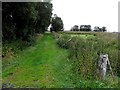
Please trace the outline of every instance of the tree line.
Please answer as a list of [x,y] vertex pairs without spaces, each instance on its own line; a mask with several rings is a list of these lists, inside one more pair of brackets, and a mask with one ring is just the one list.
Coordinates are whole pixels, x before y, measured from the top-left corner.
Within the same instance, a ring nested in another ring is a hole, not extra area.
[[101,28],[97,26],[94,27],[94,30],[91,29],[91,25],[82,25],[81,24],[80,29],[78,25],[74,25],[70,30],[71,31],[92,31],[99,32],[103,32],[107,31],[107,28],[104,26]]
[[11,41],[15,40],[20,39],[24,41],[29,41],[34,37],[35,33],[44,33],[47,29],[51,22],[52,10],[53,5],[49,2],[3,2],[2,5],[2,23],[3,21],[2,26],[2,38],[3,42],[6,41]]
[[53,6],[51,2],[3,2],[2,5],[2,22],[3,20],[2,27],[2,38],[3,42],[6,41],[13,41],[19,39],[23,41],[31,41],[32,37],[33,39],[36,33],[44,33],[46,31],[51,24],[51,31],[59,31],[63,30],[63,23],[62,19],[55,14],[54,13],[54,17],[52,17],[52,12],[53,8],[52,8]]

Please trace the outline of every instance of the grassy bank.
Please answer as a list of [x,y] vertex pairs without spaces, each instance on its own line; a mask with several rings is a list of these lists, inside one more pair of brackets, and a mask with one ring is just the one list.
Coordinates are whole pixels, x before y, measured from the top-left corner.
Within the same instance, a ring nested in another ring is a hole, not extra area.
[[[73,62],[73,70],[75,74],[81,77],[91,81],[98,80],[97,66],[98,64],[98,53],[107,54],[109,55],[110,62],[113,70],[113,72],[115,76],[114,81],[112,80],[111,73],[108,66],[107,73],[107,74],[105,82],[107,82],[106,85],[107,86],[100,86],[103,87],[118,87],[118,83],[119,79],[118,77],[120,73],[119,72],[119,67],[118,54],[119,50],[118,49],[118,35],[114,33],[96,33],[95,36],[91,34],[86,33],[88,34],[83,33],[81,34],[77,33],[73,32],[75,33],[64,33],[59,35],[57,39],[58,41],[58,45],[63,48],[67,49],[69,52],[69,58],[71,62],[72,64]],[[91,88],[93,84],[93,88],[95,83],[92,83]],[[99,83],[98,86],[94,86],[96,87],[99,87]],[[71,40],[71,41],[68,40],[72,39]],[[88,86],[89,88],[89,83]],[[89,34],[89,38],[88,36]],[[104,83],[104,80],[103,81]]]
[[[95,61],[97,57],[96,52],[92,54],[92,47],[90,50],[90,46],[95,44],[91,43],[96,39],[94,38],[89,39],[91,41],[87,43],[85,42],[83,37],[85,37],[86,36],[78,37],[74,37],[72,41],[72,43],[68,43],[67,45],[67,49],[66,50],[64,45],[64,48],[60,47],[59,46],[64,43],[68,40],[70,36],[67,36],[63,34],[63,38],[62,36],[58,39],[54,39],[54,37],[49,33],[45,33],[42,37],[40,36],[37,37],[36,44],[25,49],[21,51],[17,54],[11,58],[7,57],[3,58],[2,62],[3,66],[2,79],[3,77],[3,84],[2,82],[3,87],[23,88],[27,88],[31,87],[38,88],[84,88],[112,88],[117,87],[118,79],[119,79],[117,76],[113,82],[111,76],[107,76],[110,77],[105,80],[107,81],[100,81],[95,78],[94,79],[95,69],[93,73],[91,70],[94,69],[94,64],[93,66],[92,60]],[[114,57],[110,57],[110,60],[115,57],[112,51],[117,48],[114,46],[112,49],[110,54],[112,53]],[[85,45],[85,50],[81,51],[83,45],[84,47]],[[86,53],[85,57],[84,58],[81,56],[85,54]],[[85,70],[85,68],[88,72],[87,74]],[[96,57],[91,57],[91,55],[95,56]],[[96,37],[101,37],[100,35]],[[85,38],[86,41],[88,38]],[[83,65],[86,63],[86,66]],[[77,57],[76,59],[76,55],[77,53]],[[89,60],[87,59],[89,56]],[[111,65],[114,66],[114,64]],[[112,43],[115,44],[117,43]],[[79,49],[74,49],[77,48]],[[90,69],[88,68],[91,67]]]

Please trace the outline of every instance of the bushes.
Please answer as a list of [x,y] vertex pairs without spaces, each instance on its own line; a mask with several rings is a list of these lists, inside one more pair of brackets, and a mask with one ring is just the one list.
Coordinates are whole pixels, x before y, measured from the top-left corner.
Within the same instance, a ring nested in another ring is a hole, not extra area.
[[[67,48],[69,51],[69,58],[73,64],[73,68],[74,72],[80,75],[85,78],[91,79],[95,78],[93,79],[97,78],[97,69],[98,55],[97,53],[101,51],[104,54],[109,54],[109,57],[112,68],[115,75],[119,74],[116,72],[120,69],[116,69],[118,68],[118,50],[117,45],[118,47],[117,39],[110,39],[109,41],[109,37],[103,36],[101,38],[98,36],[95,37],[97,38],[90,38],[90,39],[88,38],[74,37],[70,42],[66,44],[63,48]],[[57,42],[60,47],[70,38],[72,38],[68,35],[63,35],[62,37],[58,39],[58,42]],[[110,74],[111,73],[109,69],[109,66],[108,68],[108,74]]]
[[[36,36],[30,36],[28,40],[29,41],[24,41],[19,39],[15,41],[10,41],[12,42],[6,41],[2,42],[2,57],[10,57],[14,56],[19,52],[24,50],[27,49],[26,47],[34,46],[36,43],[36,38],[39,36],[34,37]],[[41,35],[40,37],[42,37]]]
[[3,43],[2,52],[2,57],[9,57],[7,58],[14,56],[15,56],[15,54],[19,52],[21,49],[21,51],[25,49],[25,48],[29,46],[28,42],[20,40],[16,40],[18,41],[10,42],[12,43],[8,42]]

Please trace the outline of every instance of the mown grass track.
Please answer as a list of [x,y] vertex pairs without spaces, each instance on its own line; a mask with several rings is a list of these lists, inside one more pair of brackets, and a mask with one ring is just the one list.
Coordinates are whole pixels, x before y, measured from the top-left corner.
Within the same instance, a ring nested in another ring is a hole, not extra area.
[[70,73],[70,67],[68,63],[66,66],[68,52],[67,51],[67,50],[59,48],[58,47],[55,40],[51,35],[52,34],[45,34],[42,38],[38,39],[37,44],[33,47],[31,47],[24,51],[20,53],[20,55],[12,60],[12,62],[8,64],[9,63],[3,64],[3,84],[7,86],[5,87],[48,87],[46,88],[55,87],[68,87],[72,86],[71,83],[73,81],[70,81],[68,73],[69,75]]

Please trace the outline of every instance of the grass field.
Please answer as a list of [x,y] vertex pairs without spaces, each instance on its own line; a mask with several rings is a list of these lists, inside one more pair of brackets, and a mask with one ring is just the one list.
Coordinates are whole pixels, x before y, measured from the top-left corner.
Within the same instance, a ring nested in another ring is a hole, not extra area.
[[[69,59],[69,57],[70,53],[68,49],[61,48],[57,45],[57,41],[54,38],[50,33],[46,33],[42,36],[38,36],[37,39],[36,43],[34,46],[28,47],[28,48],[24,50],[19,52],[14,56],[10,58],[8,57],[4,57],[2,61],[3,66],[2,79],[3,79],[2,82],[3,87],[23,88],[29,87],[40,88],[76,88],[74,87],[81,88],[113,88],[117,86],[118,80],[116,80],[120,78],[116,77],[114,82],[111,82],[111,78],[110,78],[105,81],[101,81],[94,79],[92,80],[82,77],[81,78],[79,74],[75,74],[73,67],[77,67],[73,61],[71,63],[71,59]],[[84,34],[82,37],[86,37]]]

